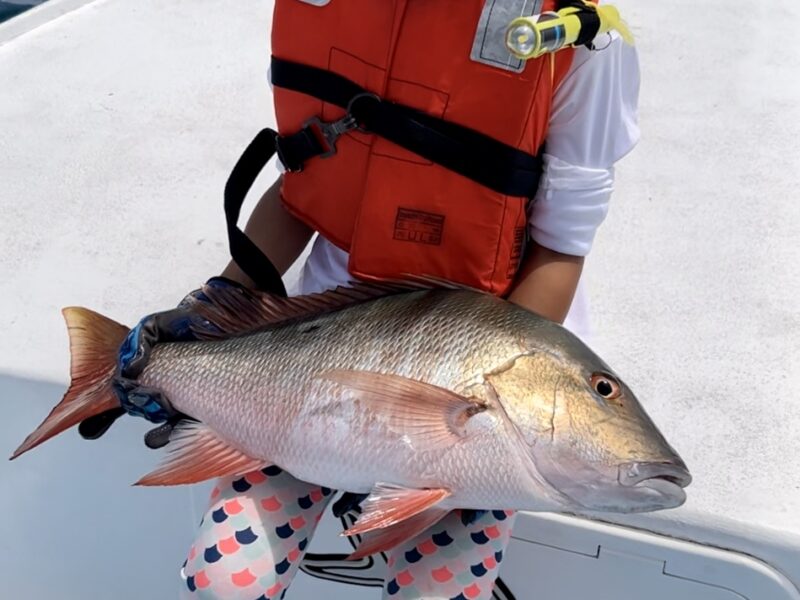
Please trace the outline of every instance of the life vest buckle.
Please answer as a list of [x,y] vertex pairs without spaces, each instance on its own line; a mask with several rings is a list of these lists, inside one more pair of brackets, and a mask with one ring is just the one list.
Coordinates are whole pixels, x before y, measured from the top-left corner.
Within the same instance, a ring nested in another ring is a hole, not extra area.
[[[348,115],[352,115],[357,121],[356,127],[360,132],[368,133],[367,129],[363,124],[363,117],[367,115],[381,104],[382,100],[377,94],[370,92],[363,92],[356,95],[349,100],[346,109]],[[358,102],[361,102],[362,108],[359,108]],[[372,105],[370,108],[370,101]]]
[[339,137],[347,132],[357,128],[358,125],[355,117],[348,113],[339,120],[331,122],[325,122],[316,116],[306,121],[303,126],[305,128],[314,128],[319,131],[327,146],[327,150],[317,156],[321,158],[327,158],[337,154],[336,142]]

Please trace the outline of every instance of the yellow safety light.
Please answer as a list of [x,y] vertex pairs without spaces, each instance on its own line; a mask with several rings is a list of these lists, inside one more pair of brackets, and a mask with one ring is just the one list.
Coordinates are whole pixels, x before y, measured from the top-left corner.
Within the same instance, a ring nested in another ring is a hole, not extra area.
[[511,22],[507,30],[506,45],[510,52],[519,58],[525,60],[537,58],[547,53],[555,52],[563,48],[588,43],[598,34],[614,30],[618,31],[626,43],[633,45],[634,41],[630,31],[620,16],[616,7],[608,5],[595,5],[585,0],[579,4],[566,7],[556,12],[547,12],[537,16],[520,17]]

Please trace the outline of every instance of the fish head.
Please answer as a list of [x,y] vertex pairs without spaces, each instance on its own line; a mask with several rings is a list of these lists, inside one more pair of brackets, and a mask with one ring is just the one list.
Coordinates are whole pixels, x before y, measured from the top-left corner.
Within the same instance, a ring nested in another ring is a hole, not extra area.
[[598,357],[573,335],[564,330],[559,333],[560,344],[519,357],[504,369],[486,377],[513,425],[538,477],[558,493],[561,505],[569,509],[622,513],[643,512],[678,507],[686,501],[685,488],[692,481],[687,466],[657,428],[628,386]]

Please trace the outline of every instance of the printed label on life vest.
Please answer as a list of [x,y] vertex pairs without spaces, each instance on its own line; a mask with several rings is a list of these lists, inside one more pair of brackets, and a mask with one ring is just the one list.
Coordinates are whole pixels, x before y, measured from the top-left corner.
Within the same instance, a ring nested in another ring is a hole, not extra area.
[[505,70],[519,73],[524,70],[525,62],[512,55],[506,47],[506,31],[510,23],[515,19],[521,16],[530,16],[540,13],[543,0],[485,0],[484,7],[478,25],[470,57],[474,61]]
[[445,216],[407,208],[399,208],[396,216],[394,234],[395,240],[437,245],[441,245],[445,220]]

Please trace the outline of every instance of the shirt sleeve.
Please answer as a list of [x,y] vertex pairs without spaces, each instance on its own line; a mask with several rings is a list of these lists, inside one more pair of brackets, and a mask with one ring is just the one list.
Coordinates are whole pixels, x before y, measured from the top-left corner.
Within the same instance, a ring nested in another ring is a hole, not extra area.
[[635,48],[628,45],[616,34],[605,34],[595,40],[597,50],[591,51],[584,47],[576,49],[571,69],[555,93],[543,159],[543,171],[539,189],[529,208],[529,229],[531,237],[539,244],[557,252],[583,257],[589,253],[597,230],[606,216],[614,182],[614,163],[631,151],[639,139],[637,108],[640,78],[638,55]]

